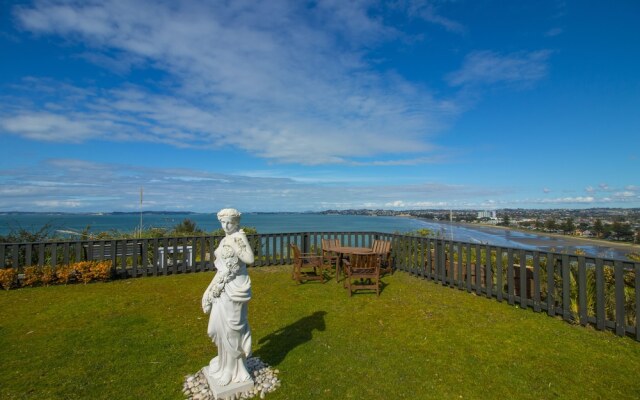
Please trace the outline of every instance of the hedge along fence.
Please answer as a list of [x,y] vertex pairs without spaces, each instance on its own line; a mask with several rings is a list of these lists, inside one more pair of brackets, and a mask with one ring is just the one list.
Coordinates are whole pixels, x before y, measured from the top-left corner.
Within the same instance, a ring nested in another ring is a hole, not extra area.
[[0,287],[6,290],[19,286],[23,287],[58,284],[63,284],[81,282],[85,284],[95,281],[106,281],[112,278],[110,261],[80,261],[82,262],[59,266],[55,270],[50,266],[46,265],[42,266],[35,265],[22,268],[22,273],[18,273],[15,269],[11,268],[0,269]]
[[[374,232],[303,232],[247,235],[255,254],[255,266],[292,264],[291,243],[297,244],[304,252],[320,252],[322,238],[338,239],[343,245],[369,247],[375,239],[392,241],[392,260],[396,269],[451,287],[506,302],[511,305],[560,317],[569,322],[590,325],[601,330],[613,330],[618,335],[629,335],[640,341],[638,323],[640,316],[640,263],[624,260],[607,259],[553,252],[544,252],[405,235]],[[95,241],[76,241],[0,244],[0,269],[14,269],[14,276],[24,275],[24,268],[29,266],[50,267],[54,272],[67,265],[84,261],[110,261],[112,277],[122,278],[164,275],[215,270],[213,253],[223,236],[199,236],[195,237],[171,237],[156,239],[126,239]]]

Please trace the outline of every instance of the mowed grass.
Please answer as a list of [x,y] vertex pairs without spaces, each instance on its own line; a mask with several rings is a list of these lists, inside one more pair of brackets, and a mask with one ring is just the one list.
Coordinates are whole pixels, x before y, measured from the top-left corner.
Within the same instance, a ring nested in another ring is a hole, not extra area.
[[[323,284],[315,282],[299,285],[291,280],[289,266],[250,269],[254,292],[248,312],[253,334],[254,354],[280,370],[281,388],[266,397],[272,399],[541,399],[640,398],[640,343],[608,333],[571,325],[556,319],[425,281],[400,272],[384,278],[385,287],[379,299],[373,294],[358,294],[351,298],[335,280]],[[200,370],[217,352],[206,334],[207,317],[200,310],[200,297],[214,273],[193,274],[125,280],[104,283],[23,289],[0,293],[0,399],[180,399],[184,376]]]

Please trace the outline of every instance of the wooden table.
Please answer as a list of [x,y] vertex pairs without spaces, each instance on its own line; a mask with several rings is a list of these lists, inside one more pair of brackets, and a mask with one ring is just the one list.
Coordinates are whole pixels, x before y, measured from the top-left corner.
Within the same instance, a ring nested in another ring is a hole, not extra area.
[[370,248],[366,247],[358,247],[338,246],[334,246],[326,250],[329,251],[334,252],[338,254],[338,258],[336,266],[336,282],[340,281],[339,280],[340,271],[342,267],[342,261],[343,257],[350,255],[363,254],[370,254],[374,251]]

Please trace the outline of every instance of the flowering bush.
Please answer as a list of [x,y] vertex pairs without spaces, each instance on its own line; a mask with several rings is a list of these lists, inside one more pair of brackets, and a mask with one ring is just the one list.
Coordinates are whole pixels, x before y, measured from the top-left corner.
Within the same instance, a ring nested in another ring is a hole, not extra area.
[[92,273],[92,277],[96,280],[103,281],[107,281],[111,276],[112,265],[111,261],[107,260],[108,261],[97,262],[93,262],[90,268]]
[[76,271],[73,265],[65,265],[63,266],[57,267],[55,272],[57,279],[58,282],[61,283],[66,284],[70,282],[76,275]]
[[44,266],[42,269],[41,281],[43,285],[47,286],[56,279],[55,273],[51,267],[49,266]]
[[79,262],[71,265],[74,269],[76,271],[76,275],[77,279],[85,284],[89,283],[93,278],[93,274],[92,267],[94,263],[87,261],[82,261],[84,262]]
[[42,269],[37,266],[24,267],[24,278],[21,283],[22,286],[33,286],[39,284],[42,280]]
[[[19,284],[24,287],[33,286],[40,284],[47,286],[53,283],[58,283],[67,284],[74,281],[82,282],[86,284],[92,281],[106,281],[111,278],[112,266],[111,260],[101,261],[84,261],[68,265],[58,266],[55,270],[50,266],[33,266],[25,267],[23,277],[19,280]],[[0,269],[0,286],[7,290],[11,289],[17,282],[18,275],[13,268],[8,268],[4,269]]]
[[13,285],[15,280],[16,274],[15,270],[12,268],[8,268],[4,269],[0,269],[0,284],[5,290],[9,290]]

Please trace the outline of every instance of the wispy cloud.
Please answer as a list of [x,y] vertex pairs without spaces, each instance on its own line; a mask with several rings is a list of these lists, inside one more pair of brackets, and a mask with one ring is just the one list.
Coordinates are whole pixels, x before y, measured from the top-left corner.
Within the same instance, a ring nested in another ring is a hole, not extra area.
[[549,29],[545,34],[545,36],[550,37],[554,37],[559,35],[563,33],[563,29],[561,28],[551,28],[553,29]]
[[467,28],[461,23],[453,19],[445,17],[438,11],[437,6],[433,1],[428,1],[421,0],[417,1],[413,1],[408,3],[409,12],[413,15],[415,15],[431,23],[438,25],[451,32],[459,34],[463,34],[467,32]]
[[367,161],[369,162],[352,161],[348,164],[356,166],[405,166],[425,164],[434,164],[446,162],[450,156],[449,154],[438,154],[433,156],[408,159],[389,160]]
[[[379,181],[363,184],[361,180],[356,183],[346,181],[344,177],[331,180],[314,181],[292,178],[268,176],[253,176],[234,174],[221,174],[188,169],[172,168],[147,168],[124,164],[110,164],[71,159],[50,159],[38,165],[12,170],[0,170],[0,210],[6,211],[15,210],[105,211],[138,209],[139,189],[144,188],[144,209],[207,211],[228,206],[233,206],[249,211],[299,211],[335,208],[435,207],[439,205],[459,205],[478,197],[485,197],[500,193],[495,190],[478,187],[428,183],[398,185]],[[58,184],[72,181],[72,185]]]
[[[393,39],[398,33],[375,13],[375,7],[368,2],[321,2],[315,8],[296,1],[255,2],[251,1],[213,2],[184,1],[172,4],[152,1],[80,3],[73,1],[44,1],[14,8],[20,27],[39,35],[55,35],[90,48],[77,55],[122,75],[133,69],[148,68],[164,72],[162,80],[146,88],[128,85],[94,88],[85,93],[84,103],[60,96],[55,83],[49,83],[49,95],[56,98],[47,105],[16,103],[6,96],[2,104],[12,106],[0,115],[0,124],[6,132],[36,140],[79,141],[95,138],[159,142],[179,146],[231,146],[264,158],[284,162],[312,164],[349,162],[353,157],[370,157],[382,154],[409,154],[428,153],[432,150],[431,135],[440,130],[457,111],[448,99],[437,99],[425,88],[410,83],[394,73],[375,70],[366,57],[371,46]],[[426,7],[433,22],[456,28],[453,22],[437,17],[432,8]],[[394,141],[386,140],[392,132]]]
[[73,159],[49,159],[39,164],[13,169],[0,169],[0,211],[87,211],[138,210],[140,187],[144,188],[144,210],[183,210],[206,212],[230,206],[247,211],[299,211],[356,208],[416,209],[437,208],[469,209],[529,206],[545,207],[584,206],[628,206],[640,202],[640,190],[629,185],[623,190],[585,196],[549,197],[522,199],[525,195],[512,188],[444,184],[435,182],[422,182],[407,184],[396,184],[394,178],[367,180],[346,176],[331,178],[331,174],[299,178],[295,176],[285,177],[258,171],[230,174],[224,174],[184,168],[150,168],[118,163],[102,163]]
[[596,198],[591,196],[580,196],[578,197],[569,197],[549,199],[544,199],[540,200],[540,203],[544,203],[565,204],[571,204],[594,203],[596,200]]
[[451,86],[477,86],[501,84],[527,86],[545,77],[548,72],[547,62],[551,52],[547,50],[528,52],[519,52],[507,54],[501,54],[491,51],[476,51],[467,55],[461,68],[457,71],[451,73],[446,77]]
[[629,185],[625,186],[624,189],[615,188],[611,187],[607,184],[600,184],[597,189],[592,186],[586,186],[585,191],[588,195],[584,196],[575,196],[552,198],[548,198],[529,200],[524,201],[533,205],[540,204],[555,204],[559,206],[572,205],[578,205],[589,204],[607,206],[629,206],[640,201],[640,190],[637,186]]

